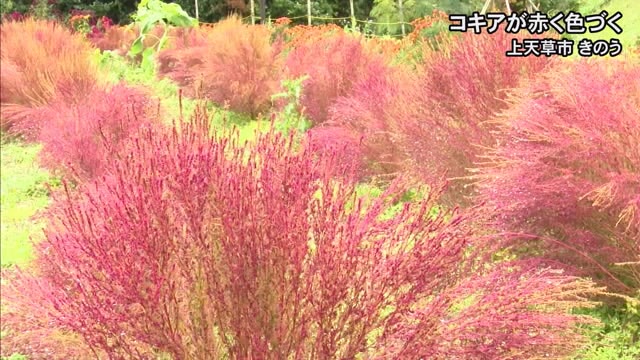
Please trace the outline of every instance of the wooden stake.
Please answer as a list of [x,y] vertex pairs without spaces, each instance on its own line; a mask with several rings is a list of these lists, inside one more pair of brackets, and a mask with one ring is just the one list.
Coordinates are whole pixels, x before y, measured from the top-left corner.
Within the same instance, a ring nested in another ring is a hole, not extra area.
[[354,1],[352,0],[350,0],[350,9],[351,19],[352,29],[355,30],[356,28],[356,21],[354,9]]
[[481,14],[485,14],[486,12],[492,4],[493,2],[493,0],[486,0],[480,13]]
[[260,0],[260,10],[261,24],[266,24],[266,0]]
[[402,35],[405,36],[405,28],[403,10],[403,5],[402,0],[398,0],[399,13],[400,17],[401,27]]
[[250,0],[250,5],[251,17],[251,21],[252,25],[255,25],[255,4],[254,0]]

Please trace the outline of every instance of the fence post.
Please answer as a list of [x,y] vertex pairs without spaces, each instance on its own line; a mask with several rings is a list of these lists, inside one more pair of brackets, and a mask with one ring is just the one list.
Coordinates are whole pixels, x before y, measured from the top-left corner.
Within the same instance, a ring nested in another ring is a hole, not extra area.
[[311,23],[311,0],[307,0],[307,8],[308,24],[310,27]]
[[354,1],[352,0],[350,0],[350,9],[351,19],[352,29],[355,30],[356,28],[356,21],[354,9]]
[[250,0],[250,4],[251,18],[251,24],[254,25],[255,25],[255,4],[254,0]]
[[486,0],[480,13],[483,14],[485,14],[489,9],[492,5],[493,4],[493,0]]
[[512,13],[511,8],[509,2],[509,0],[505,0],[506,10],[507,8],[507,13],[510,14]]
[[401,25],[402,35],[405,36],[405,28],[403,10],[403,5],[402,0],[398,0],[398,2],[399,12]]
[[196,20],[200,21],[199,20],[199,13],[198,0],[195,0],[195,14]]
[[266,25],[267,18],[266,17],[266,0],[260,0],[260,10],[261,24]]

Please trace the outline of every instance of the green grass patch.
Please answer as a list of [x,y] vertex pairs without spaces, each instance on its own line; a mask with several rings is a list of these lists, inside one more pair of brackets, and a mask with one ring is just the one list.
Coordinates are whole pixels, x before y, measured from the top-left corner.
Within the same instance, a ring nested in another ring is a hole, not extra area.
[[49,204],[49,192],[46,184],[51,183],[52,179],[47,171],[37,165],[36,157],[40,147],[36,145],[27,145],[16,142],[2,143],[0,151],[1,164],[0,179],[0,213],[1,217],[0,246],[0,258],[2,267],[14,264],[22,265],[29,262],[32,255],[31,238],[36,239],[41,235],[42,223],[34,219],[34,215],[40,210],[44,209]]
[[[182,102],[182,114],[186,118],[193,113],[198,101],[183,96],[182,101],[180,102],[179,91],[179,86],[170,79],[158,77],[155,69],[148,67],[142,67],[112,52],[106,51],[102,53],[96,52],[97,61],[107,77],[108,82],[114,84],[122,82],[135,86],[141,86],[150,90],[153,96],[158,99],[163,110],[164,120],[170,122],[174,119],[178,119],[180,115],[180,104]],[[209,101],[206,105],[211,115],[212,127],[235,126],[239,129],[239,141],[251,140],[255,138],[255,130],[267,131],[269,127],[269,120],[256,121],[246,116],[216,107]]]
[[[177,84],[169,79],[165,78],[162,79],[158,77],[154,68],[148,67],[142,67],[138,64],[133,63],[126,58],[109,51],[101,52],[96,51],[95,55],[101,68],[107,76],[106,80],[110,83],[115,84],[122,82],[135,86],[141,86],[150,90],[153,96],[160,100],[161,106],[166,114],[167,120],[178,118],[180,114],[180,109],[179,88]],[[187,115],[191,113],[195,107],[196,101],[183,97],[182,102],[183,110],[183,114]]]

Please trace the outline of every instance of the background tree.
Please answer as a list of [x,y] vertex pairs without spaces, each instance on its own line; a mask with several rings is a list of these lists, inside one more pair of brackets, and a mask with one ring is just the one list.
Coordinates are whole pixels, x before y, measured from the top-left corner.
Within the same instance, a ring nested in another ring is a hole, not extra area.
[[[130,14],[136,12],[138,0],[66,0],[46,1],[50,6],[52,12],[61,16],[68,15],[71,10],[93,10],[97,16],[106,16],[120,24],[130,23]],[[468,14],[482,9],[486,0],[402,0],[403,16],[405,23],[430,14],[436,9],[449,13]],[[401,20],[398,4],[398,0],[354,0],[355,17],[359,20],[360,28],[364,27],[368,20],[385,23],[395,23]],[[216,22],[232,13],[245,17],[249,15],[249,0],[198,0],[199,20],[203,22]],[[261,1],[265,4],[265,16],[275,19],[281,17],[297,18],[292,23],[306,24],[307,0],[255,0],[256,16],[260,16]],[[349,0],[311,0],[311,16],[333,18],[351,17]],[[540,10],[546,13],[555,13],[559,11],[579,10],[587,5],[591,8],[603,8],[608,1],[603,0],[535,0]],[[33,12],[34,0],[0,0],[2,15],[16,11],[20,13]],[[397,25],[371,25],[373,33],[397,35],[401,33],[401,26]],[[166,0],[179,4],[190,16],[195,16],[195,2],[191,0]],[[525,10],[527,0],[509,0],[511,10],[519,12]],[[329,20],[313,19],[314,24],[330,22],[345,25],[351,24],[349,20]],[[506,11],[504,0],[494,0],[494,6],[501,11]]]
[[398,0],[374,0],[372,9],[370,13],[371,17],[377,22],[382,23],[392,23],[388,25],[375,25],[375,33],[382,34],[396,35],[401,34],[401,25],[396,23],[403,21],[408,23],[418,18],[431,14],[433,10],[438,9],[448,13],[465,14],[478,10],[482,7],[484,0],[438,0],[433,2],[429,2],[418,0],[402,0],[402,14],[401,14]]
[[[198,0],[199,20],[203,22],[215,22],[232,14],[238,14],[242,16],[249,13],[249,8],[248,1],[242,0]],[[195,16],[195,2],[192,0],[177,0],[175,1],[168,1],[178,3],[190,16]],[[258,9],[259,0],[256,0],[256,12]]]

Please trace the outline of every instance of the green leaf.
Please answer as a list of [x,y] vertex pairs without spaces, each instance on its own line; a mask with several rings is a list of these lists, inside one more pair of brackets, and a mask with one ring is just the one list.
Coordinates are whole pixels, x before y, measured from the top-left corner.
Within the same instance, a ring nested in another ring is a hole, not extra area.
[[157,50],[160,51],[164,46],[168,39],[168,37],[166,35],[166,30],[165,32],[158,42],[157,46]]
[[148,48],[146,49],[145,49],[142,55],[141,67],[146,71],[150,73],[152,73],[155,67],[154,56],[154,51],[152,48]]
[[167,32],[167,22],[172,25],[185,27],[197,24],[197,21],[189,16],[179,5],[174,3],[168,4],[158,0],[144,0],[139,3],[137,12],[133,17],[140,28],[140,35],[133,43],[129,54],[134,56],[139,54],[143,51],[154,51],[150,49],[145,50],[143,46],[142,41],[147,34],[152,30],[154,26],[160,24],[164,26],[164,33],[158,40],[158,44],[155,48],[159,51],[164,46],[167,40],[166,36]]
[[141,29],[141,33],[145,34],[150,31],[153,27],[155,25],[163,19],[165,17],[161,14],[156,13],[154,14],[150,14],[142,23]]
[[183,27],[188,27],[194,24],[194,19],[192,19],[178,4],[172,3],[170,4],[164,4],[163,12],[166,16],[167,20],[173,25]]
[[141,53],[143,49],[143,39],[144,37],[145,36],[141,35],[134,41],[130,49],[129,53],[131,56],[135,56]]
[[183,15],[176,15],[168,18],[168,20],[172,25],[180,27],[190,27],[194,25],[194,23],[190,18],[182,16]]

